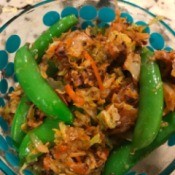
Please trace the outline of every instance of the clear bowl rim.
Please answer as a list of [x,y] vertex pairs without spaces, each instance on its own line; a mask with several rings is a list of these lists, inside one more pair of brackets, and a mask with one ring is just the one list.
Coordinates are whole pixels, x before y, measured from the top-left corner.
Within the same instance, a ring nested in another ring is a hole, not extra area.
[[[33,5],[29,5],[26,9],[23,10],[13,17],[3,24],[0,28],[0,33],[1,33],[16,19],[25,13],[35,8],[43,5],[49,3],[56,1],[57,0],[45,0],[45,1],[37,3]],[[119,0],[117,1],[122,2],[130,5],[143,11],[148,14],[154,18],[156,17],[156,15],[148,10],[140,6],[133,3],[129,2],[125,0]],[[174,36],[175,36],[175,32],[165,21],[161,20],[160,19],[160,23]]]

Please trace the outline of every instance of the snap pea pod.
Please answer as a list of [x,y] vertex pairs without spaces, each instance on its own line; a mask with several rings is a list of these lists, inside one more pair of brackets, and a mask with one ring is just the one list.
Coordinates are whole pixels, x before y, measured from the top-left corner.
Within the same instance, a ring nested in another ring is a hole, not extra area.
[[73,120],[73,115],[66,105],[65,104],[58,96],[41,75],[35,60],[28,48],[27,46],[22,46],[17,52],[15,58],[15,70],[19,83],[27,96],[31,102],[32,102],[42,111],[46,114],[46,116],[54,118],[64,122],[68,124],[71,124]]
[[[57,119],[52,119],[46,118],[43,123],[38,127],[29,132],[24,138],[19,148],[19,157],[21,161],[32,161],[36,160],[36,158],[42,153],[34,153],[33,150],[35,147],[36,142],[34,144],[31,137],[33,136],[40,140],[43,144],[48,143],[49,141],[50,147],[54,140],[54,133],[53,129],[58,129],[58,125],[60,121]],[[37,140],[35,141],[37,142]]]
[[42,57],[47,49],[48,49],[49,45],[49,44],[53,42],[53,38],[61,36],[62,33],[66,32],[72,27],[76,24],[77,24],[78,20],[75,15],[69,15],[71,16],[67,16],[61,19],[53,25],[46,31],[35,41],[30,49],[30,50],[33,55],[37,60],[37,62],[40,62],[42,58]]
[[143,48],[141,55],[141,63],[140,82],[139,107],[138,118],[134,132],[133,141],[133,151],[141,149],[147,146],[152,143],[152,142],[155,138],[159,130],[161,122],[163,110],[163,90],[160,71],[158,66],[156,62],[155,62],[150,59],[153,55],[153,52],[146,48]]
[[26,117],[31,104],[26,96],[23,96],[18,106],[13,119],[12,123],[11,132],[11,136],[13,140],[14,140],[17,145],[19,145],[25,135],[26,134],[22,131],[21,127],[23,123],[24,124],[26,121]]
[[119,148],[115,148],[111,153],[108,158],[103,171],[102,175],[123,175],[129,171],[136,163],[142,159],[151,152],[158,147],[168,140],[168,139],[171,135],[175,133],[175,112],[171,113],[170,113],[162,119],[164,120],[162,121],[166,122],[167,125],[159,130],[158,134],[154,141],[147,147],[137,151],[133,154],[131,152],[132,147],[132,143],[128,143],[123,145]]
[[[77,18],[73,15],[71,15],[66,17],[65,17],[56,23],[52,26],[46,31],[35,41],[30,50],[35,58],[37,58],[37,62],[40,62],[42,57],[47,49],[48,49],[49,45],[53,40],[54,37],[58,37],[63,33],[67,31],[78,22]],[[21,101],[16,111],[15,115],[13,119],[12,126],[11,135],[14,141],[18,144],[24,136],[25,134],[23,131],[22,133],[21,126],[24,122],[25,123],[26,118],[25,117],[27,113],[29,108],[28,104],[30,103],[27,98],[28,97],[22,97]],[[53,71],[49,69],[49,73],[52,73]],[[54,68],[54,71],[55,71],[55,67],[52,66],[51,68]]]

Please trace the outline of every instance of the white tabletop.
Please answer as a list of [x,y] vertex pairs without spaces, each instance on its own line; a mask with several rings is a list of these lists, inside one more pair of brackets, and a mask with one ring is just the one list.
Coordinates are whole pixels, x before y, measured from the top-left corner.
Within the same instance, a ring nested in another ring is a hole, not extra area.
[[[132,2],[149,10],[153,13],[157,15],[164,16],[167,23],[175,30],[175,14],[174,16],[175,8],[175,0],[125,0],[131,2]],[[1,26],[20,11],[26,7],[26,5],[32,5],[39,2],[44,1],[42,0],[0,0],[0,26]]]

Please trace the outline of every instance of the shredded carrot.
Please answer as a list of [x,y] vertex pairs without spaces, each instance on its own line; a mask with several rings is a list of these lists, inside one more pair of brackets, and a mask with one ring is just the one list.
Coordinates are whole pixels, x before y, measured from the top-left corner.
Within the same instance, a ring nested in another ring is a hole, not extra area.
[[67,38],[69,39],[66,39],[66,45],[68,49],[70,47],[72,43],[72,39],[71,38]]
[[78,106],[82,106],[84,103],[84,99],[76,94],[76,93],[68,83],[65,87],[66,92],[70,97]]
[[83,163],[81,162],[75,163],[72,161],[67,161],[66,164],[73,172],[80,175],[84,175],[87,174],[88,170],[87,171],[87,166]]
[[67,151],[68,150],[68,146],[64,145],[60,145],[59,148],[59,152],[62,153]]
[[90,60],[92,68],[96,77],[98,84],[98,85],[100,89],[100,90],[104,90],[104,88],[101,77],[100,76],[99,71],[95,62],[91,56],[90,56],[88,52],[84,51],[83,53],[85,58],[88,60]]

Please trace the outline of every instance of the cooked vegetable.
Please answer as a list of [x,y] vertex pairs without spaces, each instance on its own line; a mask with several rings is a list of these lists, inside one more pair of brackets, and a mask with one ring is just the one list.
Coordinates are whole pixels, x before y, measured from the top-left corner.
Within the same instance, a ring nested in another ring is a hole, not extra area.
[[132,76],[135,81],[139,81],[140,72],[140,68],[141,60],[140,55],[135,53],[130,53],[127,57],[126,62],[125,60],[124,68],[129,71],[132,75]]
[[[47,49],[48,49],[49,45],[53,40],[54,37],[58,37],[63,33],[67,31],[78,22],[77,18],[73,15],[63,18],[52,26],[43,34],[35,41],[30,50],[39,63],[40,62],[42,57]],[[22,98],[14,117],[12,125],[12,129],[11,133],[12,137],[16,143],[20,143],[25,134],[21,129],[21,125],[26,122],[26,117],[29,107],[29,102],[26,96],[22,97]],[[50,66],[48,71],[46,72],[50,75],[51,75],[58,69],[51,63],[53,62],[50,62]]]
[[163,83],[164,97],[165,104],[166,106],[164,110],[165,115],[166,114],[175,110],[175,88],[173,84],[169,83]]
[[78,20],[74,15],[70,15],[70,16],[65,17],[60,20],[57,22],[46,31],[35,41],[30,50],[35,58],[37,59],[37,62],[40,62],[42,58],[42,57],[48,48],[50,43],[52,43],[54,37],[58,37],[65,32],[66,32],[72,27],[76,24],[77,24]]
[[78,106],[82,106],[84,103],[84,99],[81,97],[80,97],[77,95],[69,84],[68,83],[65,87],[65,90],[70,97],[77,105]]
[[133,139],[133,151],[135,151],[143,148],[146,147],[153,142],[159,130],[161,122],[163,111],[163,90],[160,71],[158,66],[155,62],[151,60],[153,53],[149,50],[147,48],[143,48],[141,55],[142,62],[141,66],[140,81],[140,93],[139,108],[138,119],[135,127]]
[[[72,15],[60,20],[39,37],[30,48],[26,45],[19,49],[15,58],[15,72],[19,81],[20,93],[16,88],[5,108],[0,108],[0,112],[10,124],[17,108],[16,115],[13,122],[12,131],[17,142],[22,144],[18,148],[21,161],[23,167],[32,168],[33,174],[51,174],[58,175],[62,174],[79,175],[101,175],[106,161],[106,166],[104,170],[104,175],[119,175],[124,173],[130,169],[133,165],[166,140],[168,136],[175,132],[174,128],[175,124],[175,113],[165,116],[161,129],[160,124],[162,117],[175,109],[174,101],[175,91],[174,71],[175,65],[175,52],[156,51],[155,54],[145,48],[149,38],[149,33],[143,33],[144,27],[128,24],[126,20],[120,17],[120,12],[117,12],[117,19],[109,26],[102,30],[97,27],[89,27],[85,30],[77,29],[73,31],[69,30],[78,21],[76,17]],[[122,145],[122,143],[132,139],[131,135],[134,127],[135,128],[133,141]],[[25,94],[28,100],[22,97],[22,101],[17,109],[18,104],[22,94]],[[20,132],[25,128],[26,136]],[[107,162],[107,160],[112,149],[115,148],[112,152]],[[30,102],[25,103],[25,100]]]
[[97,127],[91,126],[85,128],[81,127],[74,127],[66,125],[60,121],[59,125],[59,129],[55,130],[55,143],[56,143],[52,149],[52,152],[47,153],[43,161],[44,167],[46,171],[51,170],[56,174],[60,174],[66,171],[65,175],[66,174],[77,174],[81,175],[94,174],[94,169],[98,168],[101,164],[102,166],[106,160],[109,153],[108,149],[106,149],[105,144],[106,140],[105,142],[104,134]]
[[37,144],[40,144],[40,146],[45,147],[41,145],[48,143],[50,144],[47,146],[51,146],[54,140],[54,129],[57,129],[59,126],[59,120],[57,119],[50,119],[48,118],[44,120],[43,124],[31,131],[25,136],[19,148],[19,154],[20,160],[24,161],[25,160],[30,162],[31,161],[36,161],[37,157],[43,152],[42,150],[38,150],[39,146],[37,148]]
[[111,153],[108,158],[103,172],[102,175],[123,175],[129,171],[136,163],[142,159],[151,152],[158,147],[164,143],[171,135],[175,133],[175,113],[169,113],[169,114],[163,118],[163,123],[164,121],[166,125],[160,129],[157,136],[153,142],[147,147],[137,151],[133,154],[132,152],[131,154],[132,144],[131,142],[122,145],[118,148],[115,148]]
[[40,73],[34,58],[31,53],[27,47],[28,46],[24,46],[18,50],[15,57],[15,71],[19,82],[25,93],[32,102],[48,116],[52,118],[56,118],[69,124],[71,124],[73,119],[73,115],[65,104],[57,95],[44,79],[42,77]]
[[93,70],[98,83],[98,85],[100,89],[100,90],[104,90],[103,83],[101,78],[97,67],[95,62],[91,56],[90,56],[88,52],[85,51],[84,53],[84,57],[88,60],[90,61],[91,65]]
[[11,135],[12,139],[17,143],[18,146],[20,144],[22,140],[25,135],[24,131],[22,129],[22,125],[27,122],[25,121],[27,120],[26,117],[31,104],[27,97],[25,96],[24,95],[21,99],[21,100],[18,106],[13,119],[11,130]]

